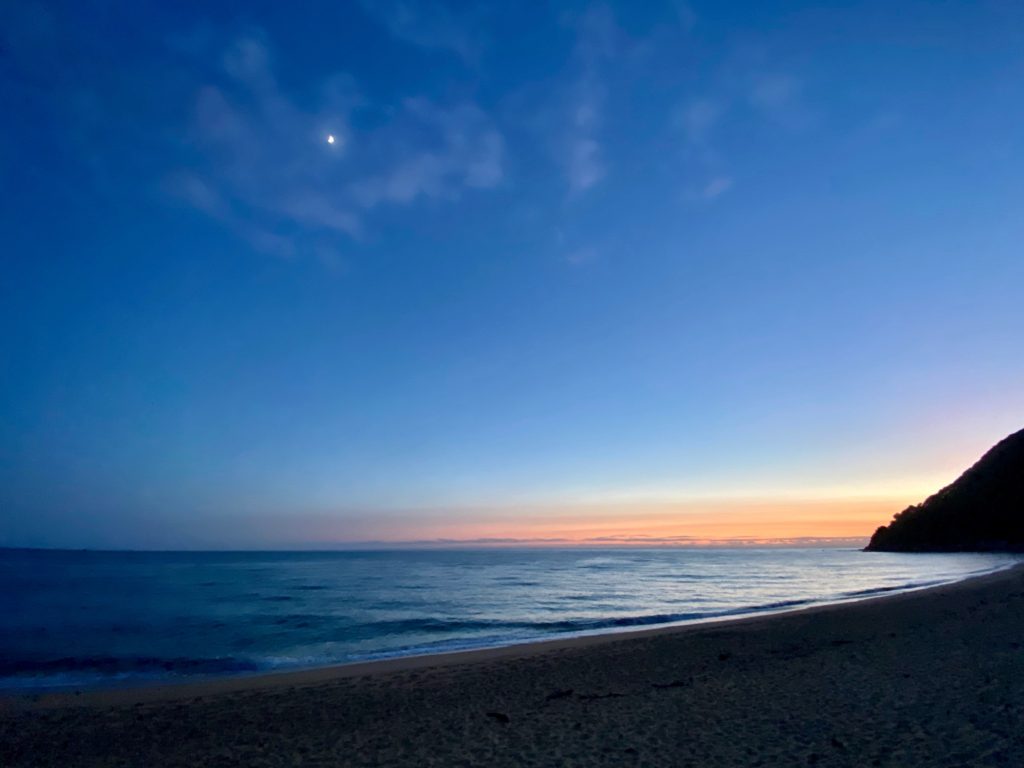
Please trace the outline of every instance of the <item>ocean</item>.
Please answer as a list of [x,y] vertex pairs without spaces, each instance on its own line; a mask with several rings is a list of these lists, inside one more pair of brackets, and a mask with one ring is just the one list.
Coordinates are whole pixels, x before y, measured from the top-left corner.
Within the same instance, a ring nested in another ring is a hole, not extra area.
[[280,670],[481,647],[775,611],[933,585],[1003,568],[1020,560],[1010,555],[866,553],[850,549],[742,549],[510,549],[313,552],[117,552],[0,550],[0,689],[96,688]]

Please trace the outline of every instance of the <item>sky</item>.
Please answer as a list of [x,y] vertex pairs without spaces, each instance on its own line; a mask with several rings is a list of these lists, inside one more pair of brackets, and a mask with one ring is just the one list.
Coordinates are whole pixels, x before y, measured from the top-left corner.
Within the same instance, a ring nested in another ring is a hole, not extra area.
[[420,0],[282,3],[50,2],[15,0],[0,6],[0,267],[0,545],[133,548],[342,546],[356,542],[693,543],[860,537],[950,481],[1000,438],[1024,425],[1024,4],[1015,0],[473,3]]

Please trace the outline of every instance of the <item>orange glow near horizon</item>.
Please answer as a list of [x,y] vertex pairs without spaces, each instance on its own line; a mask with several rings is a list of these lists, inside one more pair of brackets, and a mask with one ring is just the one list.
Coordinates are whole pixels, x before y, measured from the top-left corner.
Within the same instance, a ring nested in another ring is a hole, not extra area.
[[888,523],[894,513],[906,507],[908,499],[886,498],[754,500],[735,499],[670,503],[540,505],[395,512],[384,512],[352,525],[325,520],[315,539],[322,542],[367,541],[390,542],[480,542],[567,545],[625,544],[692,545],[745,541],[788,541],[806,539],[868,539],[877,526]]

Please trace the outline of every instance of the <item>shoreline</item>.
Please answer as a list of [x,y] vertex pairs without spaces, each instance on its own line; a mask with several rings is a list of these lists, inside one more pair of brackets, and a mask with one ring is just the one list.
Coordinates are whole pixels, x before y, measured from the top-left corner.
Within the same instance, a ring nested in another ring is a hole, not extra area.
[[568,649],[583,649],[613,643],[720,628],[751,627],[792,616],[834,612],[857,606],[896,602],[903,598],[919,596],[964,585],[976,585],[1011,577],[1016,573],[1024,574],[1024,561],[938,584],[893,588],[885,593],[837,599],[798,606],[687,620],[651,626],[600,629],[585,633],[474,648],[393,656],[383,658],[235,675],[202,677],[182,680],[163,680],[89,689],[69,687],[51,690],[29,688],[0,690],[0,711],[61,709],[67,707],[99,707],[147,704],[285,688],[296,688],[344,679],[391,674],[536,656]]
[[226,766],[488,766],[700,767],[804,765],[820,768],[940,768],[1024,765],[1024,736],[1018,726],[1024,714],[1024,563],[1007,569],[936,587],[766,615],[557,640],[524,645],[179,685],[47,697],[0,709],[0,763],[6,768],[85,768],[116,765],[144,765],[159,768],[222,768]]

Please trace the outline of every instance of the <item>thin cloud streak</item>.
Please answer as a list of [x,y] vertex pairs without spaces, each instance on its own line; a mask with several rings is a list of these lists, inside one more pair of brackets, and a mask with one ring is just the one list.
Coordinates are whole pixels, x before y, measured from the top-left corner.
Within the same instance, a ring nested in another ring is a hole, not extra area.
[[733,186],[733,181],[730,177],[720,176],[712,179],[707,183],[702,191],[702,197],[706,200],[712,200],[717,198],[726,193]]
[[367,14],[386,28],[395,39],[425,49],[451,52],[468,62],[476,62],[481,54],[481,45],[479,41],[479,30],[475,29],[468,19],[460,16],[441,3],[427,0],[361,0],[360,4]]

